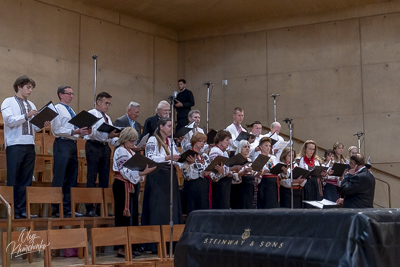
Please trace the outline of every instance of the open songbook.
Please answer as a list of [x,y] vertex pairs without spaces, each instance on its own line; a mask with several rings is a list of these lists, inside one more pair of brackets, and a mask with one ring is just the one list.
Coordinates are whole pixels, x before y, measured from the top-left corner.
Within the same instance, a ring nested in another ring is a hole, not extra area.
[[326,199],[324,199],[320,201],[309,201],[303,200],[303,202],[316,208],[321,209],[339,208],[342,207],[339,205],[335,203],[337,202],[333,202]]
[[57,110],[54,105],[52,101],[50,101],[38,111],[37,115],[30,119],[31,120],[28,121],[36,126],[40,129],[42,129],[44,127],[44,123],[47,121],[52,121],[58,114]]

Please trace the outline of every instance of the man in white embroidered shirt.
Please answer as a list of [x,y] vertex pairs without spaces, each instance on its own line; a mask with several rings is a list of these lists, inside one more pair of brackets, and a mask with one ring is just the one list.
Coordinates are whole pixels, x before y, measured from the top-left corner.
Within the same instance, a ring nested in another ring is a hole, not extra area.
[[[29,119],[37,114],[36,106],[28,99],[36,85],[32,79],[26,76],[21,76],[16,79],[13,86],[15,92],[15,96],[6,98],[1,105],[1,110],[4,121],[4,136],[6,151],[7,173],[7,186],[13,186],[14,196],[14,217],[17,219],[26,218],[26,187],[31,186],[35,162],[35,131],[41,130],[29,122]],[[46,122],[45,126],[49,125],[49,122]]]
[[229,154],[230,157],[233,156],[236,149],[238,143],[236,139],[241,132],[244,131],[246,132],[245,128],[242,127],[241,124],[243,122],[244,116],[244,111],[241,107],[237,107],[234,109],[233,118],[233,123],[226,128],[225,130],[229,131],[230,132],[232,137],[230,140],[230,144],[227,150]]
[[[89,134],[92,131],[86,127],[84,128],[76,129],[74,125],[70,124],[68,121],[76,115],[70,105],[74,97],[74,93],[71,87],[67,85],[62,85],[57,90],[57,94],[60,100],[55,106],[59,114],[51,123],[51,129],[55,139],[53,147],[53,155],[54,159],[53,168],[53,176],[52,187],[62,187],[63,195],[63,201],[64,217],[71,217],[71,208],[70,195],[71,187],[76,187],[77,185],[78,168],[77,145],[77,139],[82,136]],[[52,217],[59,217],[59,205],[52,205]],[[81,216],[81,214],[76,213],[75,216]]]
[[[102,188],[108,188],[109,184],[110,159],[111,151],[109,144],[114,145],[117,143],[119,134],[115,130],[109,133],[96,130],[104,123],[113,125],[110,117],[106,113],[111,105],[111,100],[112,96],[106,92],[100,92],[96,98],[96,108],[88,111],[88,112],[101,119],[93,125],[91,134],[85,136],[86,143],[85,148],[87,164],[87,188],[95,187],[95,183],[97,179],[97,173],[99,177],[99,186]],[[94,210],[94,204],[86,204],[86,216],[95,217],[98,215]]]

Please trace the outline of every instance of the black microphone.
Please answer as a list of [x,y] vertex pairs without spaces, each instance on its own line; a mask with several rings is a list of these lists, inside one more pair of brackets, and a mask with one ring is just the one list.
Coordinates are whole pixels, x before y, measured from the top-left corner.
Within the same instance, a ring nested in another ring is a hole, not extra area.
[[280,94],[272,94],[271,97],[275,97],[273,98],[280,96]]
[[360,137],[364,135],[364,133],[360,131],[355,134],[352,135],[354,136],[359,136]]
[[208,81],[202,84],[205,85],[209,86],[213,84],[213,82]]
[[98,56],[97,53],[96,55],[92,55],[93,60],[96,60]]
[[294,119],[292,119],[287,118],[282,121],[286,123],[292,123],[290,122]]

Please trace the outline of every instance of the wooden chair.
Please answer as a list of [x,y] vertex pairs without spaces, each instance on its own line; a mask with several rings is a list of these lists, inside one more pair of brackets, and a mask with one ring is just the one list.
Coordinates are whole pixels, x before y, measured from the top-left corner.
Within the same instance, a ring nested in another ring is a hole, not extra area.
[[6,158],[6,154],[4,153],[0,153],[0,180],[2,180],[2,171],[7,170]]
[[128,227],[129,245],[138,244],[156,243],[157,245],[158,258],[160,259],[163,257],[162,250],[162,243],[160,227],[159,225],[148,225],[144,226],[132,226]]
[[[20,244],[22,249],[26,245],[34,247],[38,249],[32,252],[44,251],[44,265],[45,267],[49,266],[48,259],[48,254],[49,252],[47,248],[48,241],[47,236],[47,231],[27,231],[25,230],[21,232],[11,232],[11,243],[7,245],[7,232],[3,232],[2,247],[2,266],[6,266],[6,254],[9,249],[11,252]],[[27,234],[31,237],[36,237],[27,239]],[[19,238],[23,236],[25,238]]]
[[[30,219],[15,219],[14,216],[14,202],[13,187],[11,186],[0,186],[0,193],[4,198],[11,206],[12,224],[12,228],[18,227],[22,227],[26,228],[33,229],[33,221]],[[7,219],[0,219],[0,228],[7,228]],[[2,203],[1,199],[0,203]]]
[[85,141],[82,139],[78,139],[77,142],[78,164],[79,162],[78,175],[78,183],[86,183],[86,173],[85,169],[87,166],[87,164],[85,152]]
[[[76,229],[66,229],[48,230],[48,241],[49,245],[48,248],[49,252],[53,249],[79,248],[83,248],[84,252],[85,264],[87,265],[89,264],[88,251],[87,232],[86,228],[78,228]],[[51,260],[51,253],[48,252],[48,257],[49,267],[53,266],[52,265]]]
[[127,227],[112,227],[108,228],[91,228],[91,242],[92,260],[92,264],[96,264],[96,247],[110,246],[123,245],[125,248],[125,260],[127,261],[131,260],[131,251],[128,239]]
[[[168,257],[167,252],[167,247],[170,241],[170,226],[168,225],[162,225],[161,227],[162,245],[163,253],[163,257],[166,258]],[[178,225],[173,225],[173,232],[172,241],[175,242],[179,241],[180,238],[184,230],[185,225],[183,224],[176,224]]]
[[30,186],[26,188],[26,203],[27,217],[30,218],[31,212],[31,204],[59,204],[59,217],[62,218],[64,217],[63,210],[63,196],[61,187],[34,187]]
[[106,217],[114,217],[109,215],[111,214],[108,208],[108,204],[111,204],[112,209],[111,210],[112,214],[114,211],[114,198],[112,188],[104,188],[103,192],[104,196],[104,200],[105,214]]
[[71,189],[71,209],[72,217],[75,217],[75,209],[76,204],[85,203],[98,204],[100,205],[100,209],[101,217],[104,217],[104,203],[103,192],[103,188],[82,188],[74,187],[72,188]]
[[34,174],[35,173],[39,174],[35,177],[36,179],[36,181],[41,182],[44,180],[46,168],[46,163],[44,158],[40,157],[40,155],[36,155],[34,170]]

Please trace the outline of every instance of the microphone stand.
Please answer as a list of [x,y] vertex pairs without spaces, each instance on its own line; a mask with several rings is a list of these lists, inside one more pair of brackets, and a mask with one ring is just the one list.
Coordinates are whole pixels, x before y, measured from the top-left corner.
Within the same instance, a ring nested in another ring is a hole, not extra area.
[[278,121],[277,120],[277,103],[276,98],[281,95],[277,94],[273,94],[270,96],[274,98],[274,122]]
[[352,136],[357,136],[358,140],[358,152],[361,153],[361,137],[366,134],[362,133],[364,132],[358,132]]
[[169,253],[169,258],[172,258],[173,242],[173,182],[174,174],[173,176],[174,168],[173,162],[174,142],[174,101],[175,97],[172,97],[171,102],[171,126],[172,124],[171,139],[172,141],[170,145],[170,157],[171,155],[170,162],[171,166],[170,175],[170,234]]
[[290,148],[290,170],[291,188],[291,208],[292,210],[294,205],[293,200],[293,150],[292,133],[292,121],[293,119],[286,118],[284,121],[284,122],[289,124],[289,128],[290,132],[289,136]]
[[209,110],[210,94],[210,88],[211,82],[207,82],[203,84],[206,85],[207,85],[207,104],[206,111],[207,109],[206,118],[206,130],[208,134],[209,128]]
[[96,108],[96,95],[97,79],[97,59],[98,55],[92,55],[92,59],[94,60],[94,108]]

